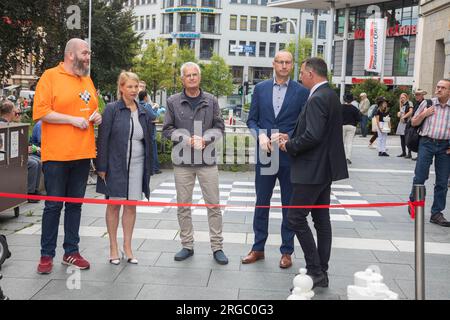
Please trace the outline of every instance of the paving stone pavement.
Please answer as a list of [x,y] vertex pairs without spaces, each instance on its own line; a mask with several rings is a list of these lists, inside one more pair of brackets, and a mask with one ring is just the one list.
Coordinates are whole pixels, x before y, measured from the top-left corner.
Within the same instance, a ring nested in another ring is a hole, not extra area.
[[[279,209],[271,210],[266,259],[250,265],[244,265],[239,261],[250,250],[253,239],[252,227],[254,198],[254,172],[228,172],[220,171],[221,203],[240,207],[224,210],[224,251],[231,261],[225,266],[218,265],[213,259],[209,241],[206,210],[199,208],[193,209],[195,255],[183,262],[174,261],[173,256],[180,248],[177,214],[175,208],[139,207],[133,241],[134,252],[139,261],[137,266],[122,261],[118,267],[108,263],[109,245],[105,224],[105,205],[84,205],[82,213],[80,251],[91,263],[91,269],[79,272],[61,265],[63,234],[62,227],[59,234],[54,270],[51,275],[37,275],[36,270],[40,247],[40,232],[43,203],[22,205],[20,217],[16,218],[11,210],[0,214],[0,233],[6,235],[13,256],[5,262],[1,271],[4,277],[0,284],[5,293],[12,299],[144,299],[255,300],[272,300],[287,299],[294,275],[305,263],[302,251],[297,241],[293,258],[294,266],[288,270],[278,268],[281,213]],[[353,273],[374,265],[379,267],[387,285],[403,299],[414,299],[414,223],[408,216],[406,207],[331,210],[333,230],[333,246],[329,270],[330,288],[315,290],[315,300],[346,300],[346,286],[353,283]],[[400,153],[399,138],[391,135],[388,139],[388,152],[392,157],[377,157],[377,151],[367,148],[368,138],[355,137],[352,160],[349,170],[350,178],[336,183],[333,187],[333,204],[348,203],[406,202],[411,186],[415,162],[394,156]],[[450,229],[429,224],[429,212],[433,197],[434,176],[431,172],[427,186],[425,235],[426,247],[426,298],[450,300]],[[176,201],[172,170],[163,170],[162,174],[151,176],[151,201]],[[86,197],[101,197],[92,186],[88,186]],[[201,191],[195,188],[194,203],[202,203]],[[275,190],[272,205],[280,204],[279,190]],[[445,214],[450,219],[448,205]]]

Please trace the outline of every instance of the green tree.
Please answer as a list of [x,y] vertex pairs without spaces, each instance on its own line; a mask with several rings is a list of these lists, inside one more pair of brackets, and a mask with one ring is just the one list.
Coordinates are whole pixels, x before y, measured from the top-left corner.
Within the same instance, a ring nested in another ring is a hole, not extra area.
[[202,64],[202,81],[201,85],[204,90],[212,94],[217,97],[230,95],[233,91],[234,88],[233,83],[233,78],[229,67],[226,63],[224,59],[215,53],[211,58],[210,63],[206,63]]
[[147,89],[148,89],[153,101],[155,101],[157,92],[169,88],[173,87],[174,66],[176,61],[176,57],[175,55],[177,46],[173,44],[169,46],[166,40],[159,37],[156,41],[150,41],[147,47],[140,56],[137,57],[135,61],[133,70],[147,83]]
[[387,98],[388,90],[387,86],[375,79],[366,79],[361,83],[356,85],[351,89],[351,93],[352,93],[354,97],[359,97],[361,93],[365,92],[371,104],[375,104],[376,102],[376,98],[380,96],[383,96]]
[[169,91],[168,89],[168,95],[178,92],[182,91],[182,85],[180,75],[180,69],[182,65],[186,62],[193,62],[198,63],[198,61],[196,57],[195,56],[195,52],[194,50],[189,48],[190,47],[177,47],[176,52],[176,58],[173,76],[173,85]]
[[[307,38],[301,38],[300,36],[299,41],[299,53],[296,61],[298,61],[299,66],[299,70],[300,72],[301,63],[306,59],[310,57],[311,57],[312,47],[312,43],[311,39]],[[295,41],[292,41],[287,45],[286,50],[287,50],[291,53],[295,61]],[[294,74],[294,67],[291,73],[291,78],[293,78]]]

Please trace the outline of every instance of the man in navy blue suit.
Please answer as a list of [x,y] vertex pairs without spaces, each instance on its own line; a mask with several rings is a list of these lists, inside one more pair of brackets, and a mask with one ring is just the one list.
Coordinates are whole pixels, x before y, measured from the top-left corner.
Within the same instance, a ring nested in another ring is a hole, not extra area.
[[[290,160],[287,152],[279,152],[277,145],[279,141],[288,139],[292,134],[297,119],[303,106],[306,102],[309,94],[309,90],[289,78],[293,67],[293,57],[291,53],[283,50],[276,54],[273,62],[273,66],[275,75],[273,79],[266,80],[256,85],[253,94],[247,125],[251,129],[257,140],[258,146],[255,181],[256,201],[256,206],[269,206],[276,181],[278,178],[281,191],[281,201],[283,205],[289,205],[292,189],[290,178]],[[269,208],[255,208],[253,226],[255,237],[252,249],[242,261],[243,264],[248,264],[264,258],[264,247],[268,236]],[[287,228],[287,209],[282,209],[281,237],[282,241],[280,249],[281,255],[280,268],[288,268],[292,266],[291,255],[294,251],[294,232]]]

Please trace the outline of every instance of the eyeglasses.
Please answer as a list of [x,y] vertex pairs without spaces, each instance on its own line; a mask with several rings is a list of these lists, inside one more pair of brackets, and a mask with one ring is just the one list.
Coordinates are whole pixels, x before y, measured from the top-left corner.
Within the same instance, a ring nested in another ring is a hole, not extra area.
[[183,75],[184,78],[196,78],[200,75],[196,73],[191,74]]
[[275,63],[282,65],[291,65],[292,63],[292,61],[281,61],[275,60]]

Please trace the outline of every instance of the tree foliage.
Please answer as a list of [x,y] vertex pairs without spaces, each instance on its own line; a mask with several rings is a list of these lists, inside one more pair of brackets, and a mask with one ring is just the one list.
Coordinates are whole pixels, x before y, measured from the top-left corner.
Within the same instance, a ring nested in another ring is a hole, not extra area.
[[169,45],[165,39],[159,38],[155,41],[150,41],[146,48],[140,56],[136,58],[133,69],[139,76],[143,80],[147,83],[147,89],[151,96],[153,101],[155,101],[157,92],[169,88],[173,87],[174,66],[176,61],[176,55],[175,55],[177,46],[175,44]]
[[226,63],[224,59],[215,53],[211,58],[210,63],[206,63],[202,64],[202,81],[201,85],[202,89],[212,94],[217,97],[230,95],[233,91],[234,88],[233,83],[233,78],[229,67]]
[[[79,0],[45,0],[41,1],[21,0],[18,6],[17,1],[7,0],[2,0],[0,4],[0,12],[4,13],[0,25],[0,77],[11,75],[15,68],[23,65],[28,59],[21,59],[31,53],[34,57],[31,62],[35,68],[38,76],[46,69],[53,67],[63,60],[63,54],[66,42],[71,38],[76,37],[84,39],[88,38],[89,1]],[[123,1],[119,0],[106,1],[98,0],[92,0],[92,14],[91,45],[91,77],[98,88],[109,90],[113,90],[119,71],[131,68],[133,58],[137,52],[140,37],[133,32],[132,27],[134,19],[131,11],[123,9]],[[80,9],[81,23],[81,29],[68,29],[66,22],[70,15],[66,9],[71,5],[78,5]]]
[[[297,60],[298,62],[298,69],[300,72],[301,63],[306,59],[310,57],[311,57],[312,49],[312,43],[311,39],[307,38],[301,38],[300,36],[299,41],[299,50],[297,59],[295,59],[295,45],[296,47],[295,41],[292,41],[287,45],[286,50],[290,52],[294,58],[294,64]],[[291,78],[293,78],[294,74],[294,67],[291,73]]]

